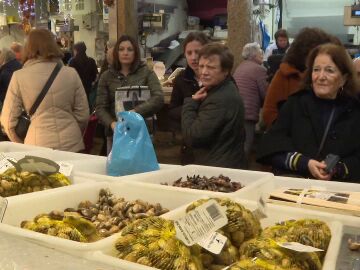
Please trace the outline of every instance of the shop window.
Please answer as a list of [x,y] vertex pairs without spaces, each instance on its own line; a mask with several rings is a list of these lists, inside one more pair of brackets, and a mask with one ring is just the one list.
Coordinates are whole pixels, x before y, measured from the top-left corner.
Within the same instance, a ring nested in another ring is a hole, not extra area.
[[80,11],[80,10],[84,10],[85,9],[85,5],[84,0],[76,0],[75,3],[75,10]]
[[65,0],[63,1],[64,7],[64,11],[71,11],[72,7],[71,0]]

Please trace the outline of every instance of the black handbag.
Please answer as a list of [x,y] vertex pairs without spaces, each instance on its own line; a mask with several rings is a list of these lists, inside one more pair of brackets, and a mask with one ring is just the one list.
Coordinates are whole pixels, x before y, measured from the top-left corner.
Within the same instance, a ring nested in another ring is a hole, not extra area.
[[31,117],[35,112],[45,96],[57,75],[60,70],[62,66],[59,62],[55,67],[48,80],[45,84],[42,90],[28,113],[27,113],[25,109],[24,108],[21,114],[18,118],[18,120],[17,124],[15,128],[15,132],[20,139],[24,140],[31,122]]

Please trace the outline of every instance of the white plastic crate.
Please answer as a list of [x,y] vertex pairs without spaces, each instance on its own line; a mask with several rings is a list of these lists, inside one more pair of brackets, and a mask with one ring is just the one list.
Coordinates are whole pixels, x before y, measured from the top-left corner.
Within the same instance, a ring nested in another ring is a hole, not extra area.
[[[188,165],[180,167],[151,173],[152,174],[132,175],[127,177],[124,181],[135,182],[146,184],[146,186],[153,185],[160,185],[166,188],[168,190],[178,190],[180,191],[185,190],[199,194],[214,196],[226,196],[228,197],[237,196],[241,197],[248,192],[249,188],[254,189],[260,184],[271,180],[273,176],[271,173],[255,171],[231,169],[227,168],[192,165]],[[229,193],[217,192],[178,187],[172,186],[173,182],[181,178],[185,181],[187,176],[192,176],[196,175],[209,177],[218,176],[221,174],[228,177],[233,181],[240,182],[244,187],[235,192]],[[161,185],[163,183],[168,183],[168,185]]]
[[26,151],[45,150],[53,150],[50,148],[42,147],[38,146],[22,144],[20,143],[16,143],[8,141],[3,141],[1,142],[0,143],[0,153],[3,152],[22,152]]
[[151,203],[159,203],[164,207],[172,210],[199,198],[197,195],[185,192],[180,193],[176,191],[165,192],[160,188],[155,187],[143,189],[139,189],[139,186],[121,182],[114,183],[104,182],[94,182],[81,185],[75,185],[49,190],[35,194],[31,193],[21,196],[9,197],[7,207],[4,216],[0,225],[0,231],[23,237],[47,246],[67,252],[83,253],[87,251],[92,251],[97,250],[105,245],[108,239],[116,239],[116,234],[105,239],[90,243],[81,243],[50,236],[43,234],[20,228],[20,225],[23,220],[33,220],[34,217],[42,213],[48,213],[54,210],[63,210],[67,208],[76,208],[81,201],[88,200],[95,203],[97,201],[99,192],[101,188],[109,188],[112,193],[118,197],[123,197],[127,200],[134,200],[139,199]]
[[[249,188],[248,192],[237,197],[238,198],[252,200],[258,200],[262,195],[264,198],[268,198],[270,193],[275,190],[281,188],[315,189],[327,191],[334,191],[339,192],[343,191],[360,192],[360,185],[355,183],[348,183],[332,181],[326,181],[307,179],[301,178],[283,177],[275,176],[269,181],[264,181],[260,183],[256,186]],[[354,219],[350,218],[344,219],[345,225],[360,227],[360,217],[358,217],[358,223],[355,222],[357,218],[355,216]],[[293,203],[292,207],[300,208],[305,207],[309,208],[312,206],[306,206],[299,204]],[[332,211],[335,215],[344,214],[339,211],[329,209],[328,212]],[[314,210],[321,211],[325,210],[325,208],[321,208],[314,206]],[[351,223],[349,224],[349,220]],[[349,213],[346,214],[350,215]]]
[[37,150],[29,151],[5,152],[2,154],[9,157],[12,157],[18,160],[28,155],[32,156],[36,156],[48,159],[55,161],[84,160],[85,162],[91,160],[97,161],[96,160],[100,157],[98,156],[91,155],[76,153],[60,151],[49,149],[35,149]]
[[[332,237],[324,260],[323,267],[324,270],[336,270],[336,265],[337,257],[339,253],[342,235],[343,227],[341,223],[332,218],[332,216],[322,212],[300,209],[295,210],[291,207],[272,205],[268,207],[267,212],[268,217],[260,221],[263,228],[274,225],[278,222],[293,219],[313,218],[321,220],[327,223],[332,233]],[[130,262],[116,258],[116,251],[114,247],[115,240],[111,239],[106,239],[107,245],[99,251],[86,255],[97,261],[113,266],[119,267],[120,269],[135,270],[145,270],[156,269],[149,267]],[[164,215],[163,217],[171,219],[176,219],[185,214],[186,205]],[[257,208],[257,204],[253,201],[241,200],[236,200],[250,210],[254,210]]]
[[[104,179],[111,180],[112,176],[107,176],[106,169],[106,167],[107,157],[101,156],[97,156],[96,159],[86,160],[88,159],[82,159],[72,160],[66,161],[74,165],[74,170],[79,173],[85,175],[91,174],[95,174],[103,176],[106,176],[106,178],[101,178]],[[181,167],[180,165],[164,164],[159,164],[161,170],[173,169],[174,168]]]

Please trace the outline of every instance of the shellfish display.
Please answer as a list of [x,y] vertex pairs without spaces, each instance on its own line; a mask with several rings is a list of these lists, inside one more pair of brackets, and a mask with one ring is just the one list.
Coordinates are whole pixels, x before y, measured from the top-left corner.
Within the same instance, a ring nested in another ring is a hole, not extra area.
[[[209,178],[205,176],[201,177],[200,175],[187,176],[185,181],[181,178],[173,182],[172,186],[187,188],[194,189],[211,191],[227,193],[234,192],[244,187],[240,182],[233,181],[228,177],[220,174],[218,177],[213,176]],[[161,183],[164,185],[170,185],[167,183]]]
[[[22,221],[21,227],[27,229],[46,234],[57,236],[71,240],[82,242],[92,242],[111,235],[118,232],[133,221],[148,217],[162,215],[170,210],[162,207],[159,203],[153,204],[140,200],[131,201],[127,201],[123,198],[119,198],[111,193],[108,189],[101,189],[99,193],[99,197],[96,203],[87,200],[80,202],[77,209],[72,208],[68,208],[63,211],[53,211],[48,214],[41,214],[35,217],[33,221]],[[86,237],[89,235],[84,233],[76,224],[81,224],[80,228],[87,226],[92,230],[93,227],[96,233],[90,233],[91,237]],[[70,224],[81,233],[79,234],[76,230],[66,228],[66,235],[71,234],[71,238],[63,235],[64,232],[63,227],[69,227]],[[73,231],[70,234],[70,229]]]
[[71,180],[64,175],[60,173],[55,173],[48,175],[42,175],[37,173],[25,171],[18,172],[15,168],[10,168],[0,175],[0,196],[5,197],[28,193],[33,192],[71,185]]

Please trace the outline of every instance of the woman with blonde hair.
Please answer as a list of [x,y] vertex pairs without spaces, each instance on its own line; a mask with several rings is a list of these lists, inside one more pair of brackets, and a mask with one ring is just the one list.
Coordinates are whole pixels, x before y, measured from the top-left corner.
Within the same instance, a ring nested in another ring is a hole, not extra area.
[[86,126],[89,114],[89,108],[84,88],[77,72],[72,68],[62,66],[61,60],[63,55],[50,31],[43,29],[36,29],[31,31],[24,47],[23,56],[24,65],[22,69],[14,72],[5,98],[4,105],[1,117],[1,123],[10,140],[14,142],[23,142],[15,132],[19,117],[24,109],[28,114],[30,110],[56,66],[60,65],[61,68],[39,106],[33,115],[31,115],[31,123],[23,143],[53,148],[59,150],[79,152],[84,149],[82,134]]

